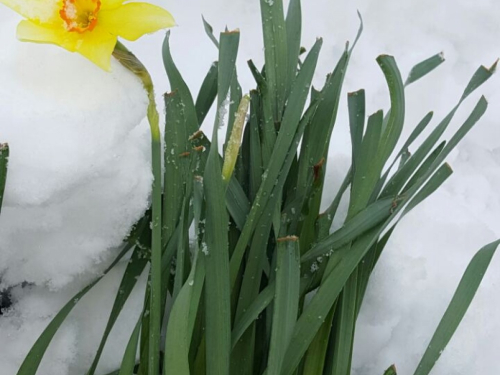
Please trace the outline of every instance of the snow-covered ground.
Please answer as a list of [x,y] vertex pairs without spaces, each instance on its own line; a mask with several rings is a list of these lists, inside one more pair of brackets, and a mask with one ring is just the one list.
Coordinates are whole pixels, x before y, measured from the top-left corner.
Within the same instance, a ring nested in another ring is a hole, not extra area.
[[[8,191],[0,222],[0,270],[3,285],[16,285],[25,280],[36,284],[29,288],[14,287],[12,311],[0,318],[0,375],[14,375],[28,349],[62,304],[101,269],[98,262],[106,262],[129,226],[146,206],[151,176],[148,169],[149,143],[146,124],[141,121],[146,109],[140,84],[115,64],[111,75],[103,73],[82,58],[51,46],[20,44],[14,39],[17,17],[5,7],[0,8],[0,142],[10,142],[12,149]],[[354,364],[355,375],[381,374],[393,362],[401,374],[412,374],[471,256],[483,245],[500,236],[500,102],[499,77],[495,76],[467,101],[454,120],[451,131],[460,125],[482,92],[491,103],[486,115],[448,160],[455,172],[443,188],[402,221],[374,273],[357,330]],[[435,110],[434,123],[444,117],[456,103],[471,75],[480,64],[491,65],[500,54],[500,2],[493,0],[455,0],[402,2],[397,0],[361,1],[304,0],[304,46],[310,47],[318,35],[325,41],[315,82],[319,87],[328,71],[332,70],[347,40],[352,40],[358,28],[356,8],[362,13],[366,28],[355,52],[346,79],[346,90],[367,89],[368,113],[389,105],[386,85],[374,58],[381,53],[394,54],[404,76],[414,64],[442,50],[448,61],[430,75],[407,89],[407,134],[428,110]],[[179,26],[171,32],[172,53],[191,88],[196,92],[211,62],[215,60],[218,53],[204,34],[201,13],[217,30],[240,28],[242,35],[239,62],[240,80],[246,91],[255,85],[244,63],[251,57],[259,66],[263,60],[258,0],[191,0],[187,2],[155,1],[172,11]],[[448,375],[500,373],[497,351],[500,346],[500,294],[495,290],[500,284],[500,256],[495,257],[479,291],[459,329],[433,372]],[[121,275],[117,269],[88,297],[85,309],[77,309],[56,337],[38,374],[45,375],[69,375],[85,373],[104,324],[101,318],[107,315]],[[133,44],[132,48],[152,71],[159,94],[169,89],[162,65],[160,48],[163,37],[161,32]],[[138,292],[105,349],[101,371],[113,370],[119,362],[128,330],[119,327],[130,327],[142,301]],[[348,141],[347,117],[344,110],[339,116],[329,166],[332,183],[337,183],[347,165]]]

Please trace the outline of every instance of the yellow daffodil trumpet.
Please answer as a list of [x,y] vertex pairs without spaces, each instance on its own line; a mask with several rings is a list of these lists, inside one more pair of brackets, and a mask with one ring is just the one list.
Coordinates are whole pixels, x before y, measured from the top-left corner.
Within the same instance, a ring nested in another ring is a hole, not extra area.
[[162,8],[151,4],[139,2],[126,2],[126,0],[0,0],[4,4],[26,18],[18,24],[17,37],[22,41],[55,44],[71,52],[77,52],[108,72],[111,65],[111,57],[119,37],[130,41],[134,41],[146,34],[174,26],[175,22],[171,14]]

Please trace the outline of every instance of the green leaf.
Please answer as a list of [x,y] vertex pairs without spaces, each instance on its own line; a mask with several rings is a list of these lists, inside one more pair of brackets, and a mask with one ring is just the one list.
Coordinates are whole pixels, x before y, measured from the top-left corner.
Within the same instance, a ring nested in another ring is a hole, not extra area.
[[410,135],[405,143],[402,147],[399,153],[399,155],[400,155],[407,151],[410,146],[419,136],[425,129],[432,119],[434,113],[431,111],[420,121]]
[[190,370],[189,355],[194,326],[202,291],[205,275],[204,259],[200,258],[204,256],[197,248],[195,259],[189,276],[178,295],[171,310],[166,334],[165,345],[164,375],[190,375]]
[[420,190],[405,208],[403,212],[403,215],[407,213],[419,204],[429,195],[436,191],[441,185],[453,172],[451,168],[448,164],[444,164],[440,169],[441,173],[433,175],[433,177],[439,176],[439,178],[433,178],[431,177],[424,187]]
[[164,164],[165,171],[163,184],[165,192],[163,195],[162,240],[163,249],[169,241],[178,223],[184,195],[190,195],[192,184],[190,169],[194,157],[189,139],[199,128],[196,109],[190,91],[177,68],[171,55],[169,43],[169,34],[168,32],[163,45],[163,58],[165,67],[172,90],[172,93],[165,95],[166,119],[164,139],[165,143]]
[[302,27],[302,19],[301,0],[291,0],[288,6],[286,21],[287,43],[287,48],[288,58],[287,56],[288,69],[287,88],[285,93],[285,97],[288,97],[297,74],[300,50]]
[[402,191],[402,195],[417,181],[423,176],[424,176],[442,151],[446,145],[446,141],[443,141],[424,161],[414,174],[406,184]]
[[[208,254],[206,258],[206,267],[207,271],[205,292],[206,300],[206,329],[207,351],[207,375],[223,375],[229,373],[230,329],[230,307],[229,268],[227,233],[228,218],[225,206],[224,194],[224,185],[222,180],[220,163],[217,152],[216,147],[212,147],[207,163],[204,178],[207,209],[206,228],[206,247]],[[221,39],[221,45],[225,43]]]
[[229,219],[226,211],[225,194],[225,186],[222,176],[221,160],[218,153],[217,126],[222,116],[223,104],[228,94],[235,68],[235,64],[239,43],[239,32],[227,32],[220,35],[219,63],[218,104],[216,119],[212,138],[212,142],[204,174],[206,205],[206,230],[205,234],[206,246],[205,254],[206,272],[205,298],[206,302],[206,343],[207,375],[228,375],[231,344],[231,312],[229,274],[229,258],[227,228]]
[[[262,136],[262,156],[264,169],[268,166],[276,140],[276,128],[273,116],[272,102],[270,96],[267,83],[261,73],[257,69],[250,59],[248,63],[250,69],[258,85],[258,92],[260,95],[260,103],[262,107],[261,113],[262,119],[260,119]],[[257,114],[261,114],[258,110]]]
[[213,33],[213,27],[207,22],[203,16],[202,17],[205,31],[207,35],[217,48],[219,48],[219,42],[216,38]]
[[477,103],[470,115],[456,133],[452,136],[436,159],[433,164],[434,170],[440,164],[441,164],[448,155],[458,144],[463,138],[473,127],[485,113],[488,106],[488,102],[483,95]]
[[[235,319],[239,319],[245,313],[259,293],[260,287],[260,281],[266,259],[266,253],[262,250],[267,248],[272,225],[272,215],[264,215],[261,216],[250,246],[244,271],[237,305]],[[233,350],[231,358],[231,373],[237,372],[241,375],[250,375],[254,373],[253,368],[255,340],[255,325],[253,325],[244,335]]]
[[274,297],[274,289],[275,285],[269,285],[259,293],[258,297],[254,299],[252,303],[242,316],[238,319],[234,325],[231,339],[233,349],[241,337],[252,323],[257,320],[259,316],[264,310],[270,304]]
[[389,239],[392,234],[395,227],[391,227],[384,235],[369,251],[369,252],[363,261],[358,267],[358,280],[357,303],[357,316],[359,314],[361,307],[371,274],[379,258]]
[[479,67],[473,76],[466,88],[460,100],[461,101],[465,100],[468,96],[485,82],[493,75],[496,69],[498,63],[498,59],[489,69],[483,66]]
[[[342,87],[343,82],[349,59],[349,52],[346,50],[339,60],[333,72],[328,78],[325,86],[317,98],[319,105],[311,124],[306,130],[302,144],[301,149],[298,169],[297,186],[297,190],[296,194],[299,199],[298,205],[295,209],[300,210],[304,202],[304,198],[313,183],[313,167],[323,159],[327,159],[330,140],[336,120]],[[320,200],[321,195],[317,198]]]
[[[162,257],[162,269],[168,268],[163,274],[166,279],[170,278],[170,263],[175,251],[177,254],[178,265],[173,292],[175,296],[179,292],[184,276],[185,247],[188,227],[186,211],[192,192],[193,179],[191,166],[196,162],[196,154],[189,139],[195,127],[190,128],[187,122],[189,118],[193,116],[195,111],[194,106],[186,105],[179,91],[165,95],[166,117],[164,144],[165,151],[164,156],[163,212],[162,241],[162,248],[166,250]],[[167,288],[168,282],[164,281],[161,295],[162,301],[166,301]],[[177,234],[176,241],[172,241],[174,234]]]
[[254,200],[260,187],[262,180],[262,175],[264,171],[263,166],[263,154],[260,135],[259,122],[261,120],[259,117],[259,111],[261,100],[257,92],[252,90],[251,95],[251,105],[249,125],[249,135],[250,139],[249,143],[250,145],[249,156],[249,196],[251,200]]
[[172,295],[172,300],[175,301],[183,286],[186,278],[185,273],[188,266],[186,265],[189,254],[188,244],[189,242],[188,231],[189,227],[188,222],[188,212],[189,208],[186,195],[184,196],[182,204],[183,208],[180,215],[179,222],[179,227],[180,237],[177,243],[177,247],[175,267],[174,285]]
[[301,262],[304,262],[315,259],[318,257],[327,255],[333,251],[342,247],[355,239],[367,231],[378,225],[389,217],[395,200],[391,198],[375,202],[346,222],[343,227],[314,245],[311,249],[302,256]]
[[209,111],[215,100],[217,95],[218,69],[218,62],[214,62],[210,67],[208,72],[201,86],[196,102],[196,112],[199,123],[201,125]]
[[265,66],[266,76],[273,113],[274,121],[280,123],[282,118],[282,112],[285,105],[288,75],[289,70],[287,60],[288,56],[287,47],[287,33],[282,0],[275,0],[271,1],[265,0],[260,0],[264,42]]
[[169,45],[170,32],[167,32],[163,45],[163,60],[165,68],[170,84],[172,92],[178,91],[180,97],[182,102],[186,108],[185,112],[187,117],[186,120],[186,125],[188,128],[189,135],[193,134],[199,127],[199,123],[196,117],[196,112],[194,102],[190,91],[174,62],[170,50],[170,43]]
[[323,374],[324,369],[327,362],[334,359],[327,355],[331,328],[334,314],[336,309],[336,305],[334,305],[308,349],[304,362],[303,375],[310,375]]
[[331,370],[331,375],[342,375],[351,373],[352,350],[354,339],[354,332],[357,315],[356,304],[357,300],[358,276],[358,272],[353,272],[347,281],[337,303],[332,330],[333,338],[333,360]]
[[466,270],[449,305],[434,334],[414,374],[415,375],[425,375],[429,374],[449,342],[463,318],[481,282],[495,252],[500,243],[500,239],[483,247],[473,258]]
[[17,375],[35,375],[43,357],[54,336],[69,314],[80,300],[84,296],[115,266],[132,247],[132,245],[126,245],[108,268],[104,271],[103,275],[95,280],[79,292],[69,301],[64,306],[56,315],[44,330],[30,350],[17,373]]
[[100,359],[102,352],[113,327],[138,280],[149,261],[146,252],[138,246],[136,246],[128,263],[116,296],[105,330],[92,364],[86,375],[92,375],[94,374]]
[[355,166],[359,163],[359,157],[363,155],[361,151],[361,147],[363,139],[365,120],[365,91],[362,89],[348,94],[348,100],[349,122],[351,136],[352,152],[352,159]]
[[384,373],[384,375],[397,375],[397,373],[395,365],[391,365]]
[[405,82],[405,86],[407,86],[423,77],[429,73],[440,65],[445,61],[443,53],[438,54],[434,55],[427,59],[414,66],[411,70]]
[[133,375],[136,365],[136,357],[140,331],[142,319],[139,319],[132,333],[124,353],[120,369],[117,375]]
[[[239,31],[230,31],[221,33],[220,41],[221,45],[219,52],[219,66],[217,99],[218,97],[217,105],[217,117],[215,125],[218,127],[220,125],[221,107],[228,95],[236,70],[235,65],[238,51],[240,36]],[[224,39],[224,45],[222,44]]]
[[284,353],[289,342],[297,318],[299,303],[300,275],[300,260],[299,239],[296,237],[285,237],[278,240],[277,253],[276,278],[274,304],[274,313],[272,325],[271,341],[269,351],[267,375],[280,375]]
[[3,200],[6,183],[9,153],[9,146],[6,144],[0,144],[0,213],[2,212],[1,211]]
[[318,222],[319,227],[320,231],[319,239],[323,239],[327,235],[328,235],[334,218],[340,204],[342,198],[347,189],[351,183],[352,179],[352,168],[347,173],[334,199],[330,205],[324,213],[319,217]]
[[244,226],[249,212],[251,207],[245,192],[237,180],[233,177],[230,181],[227,189],[226,196],[226,200],[227,208],[231,216],[240,230],[242,230]]
[[405,101],[404,88],[399,70],[393,56],[381,55],[376,59],[385,76],[389,88],[391,104],[389,116],[385,124],[380,142],[380,152],[376,162],[380,165],[384,165],[386,161],[392,153],[399,139],[403,128],[405,116]]
[[358,11],[357,10],[357,14],[360,22],[357,34],[350,50],[349,49],[349,54],[353,54],[352,53],[355,47],[362,35],[364,28],[364,24],[363,19],[360,12]]
[[379,180],[383,165],[375,162],[384,151],[381,144],[381,137],[383,125],[383,111],[379,111],[369,117],[366,133],[360,146],[359,155],[353,157],[353,178],[351,186],[351,197],[348,215],[348,219],[353,215],[355,215],[365,208],[369,202],[373,191],[376,185]]

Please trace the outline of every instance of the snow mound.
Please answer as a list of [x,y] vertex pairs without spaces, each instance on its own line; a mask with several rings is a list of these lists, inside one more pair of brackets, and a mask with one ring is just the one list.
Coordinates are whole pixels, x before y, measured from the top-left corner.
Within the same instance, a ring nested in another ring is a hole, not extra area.
[[145,118],[147,100],[139,80],[115,62],[112,75],[102,71],[81,57],[53,46],[19,43],[14,36],[18,17],[1,14],[0,41],[0,141],[9,143],[11,151],[3,211],[0,217],[0,289],[26,282],[59,289],[80,275],[97,274],[103,269],[99,264],[113,255],[111,249],[119,245],[132,226],[147,208],[151,181],[147,124],[140,122]]

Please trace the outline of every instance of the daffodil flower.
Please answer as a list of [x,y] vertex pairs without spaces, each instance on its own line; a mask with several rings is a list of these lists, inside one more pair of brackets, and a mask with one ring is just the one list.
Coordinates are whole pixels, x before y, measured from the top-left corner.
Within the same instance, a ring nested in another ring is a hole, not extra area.
[[151,4],[139,2],[132,2],[126,3],[127,0],[0,0],[4,4],[26,18],[18,24],[17,36],[21,41],[55,44],[69,51],[79,53],[106,71],[110,70],[112,53],[119,37],[133,42],[145,34],[174,26],[175,22],[171,14],[162,8]]

